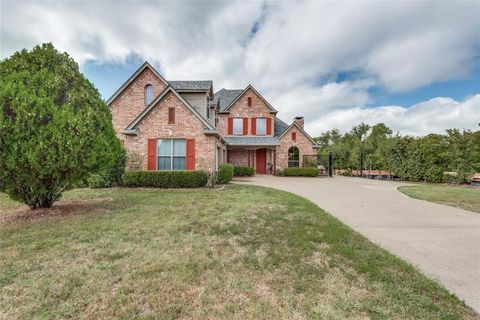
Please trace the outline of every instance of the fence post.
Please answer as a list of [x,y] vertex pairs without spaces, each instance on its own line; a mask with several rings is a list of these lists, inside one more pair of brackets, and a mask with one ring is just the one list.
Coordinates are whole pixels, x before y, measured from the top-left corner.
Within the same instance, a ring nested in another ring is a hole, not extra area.
[[361,152],[360,155],[360,177],[363,177],[363,152]]
[[333,176],[333,156],[332,152],[329,152],[328,157],[328,176],[331,177]]

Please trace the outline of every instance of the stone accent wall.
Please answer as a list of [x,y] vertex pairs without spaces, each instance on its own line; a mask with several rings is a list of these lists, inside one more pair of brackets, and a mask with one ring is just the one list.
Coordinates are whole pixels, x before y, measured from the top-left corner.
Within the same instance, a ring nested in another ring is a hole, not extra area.
[[[181,101],[174,93],[169,92],[152,110],[143,120],[138,126],[138,135],[134,136],[124,136],[121,138],[125,140],[125,146],[128,151],[138,154],[141,161],[140,167],[146,171],[147,149],[147,138],[167,139],[178,138],[186,139],[195,138],[195,162],[196,170],[202,169],[211,172],[215,170],[216,166],[216,148],[218,146],[225,150],[225,145],[219,138],[212,135],[207,135],[203,134],[205,126]],[[175,107],[175,124],[168,124],[168,107]]]
[[[312,148],[313,143],[304,133],[294,126],[288,130],[280,140],[280,145],[276,149],[276,170],[281,170],[288,167],[288,149],[293,146],[295,146],[299,149],[300,159],[300,168],[302,165],[303,155],[316,155],[316,149]],[[296,141],[292,141],[292,132],[296,132]]]
[[124,139],[120,133],[124,129],[146,108],[145,102],[144,91],[145,86],[149,84],[153,86],[154,97],[156,97],[164,90],[166,86],[157,75],[148,68],[141,72],[133,82],[109,105],[112,115],[113,126],[119,139]]
[[[234,117],[249,118],[248,127],[248,135],[246,136],[251,136],[251,118],[266,117],[266,118],[271,117],[272,119],[272,134],[267,136],[273,136],[274,132],[274,128],[275,114],[270,114],[270,109],[264,101],[252,90],[248,89],[230,108],[229,110],[230,114],[218,114],[218,120],[219,118],[217,129],[220,134],[227,136],[228,134],[228,117]],[[252,97],[252,107],[248,107],[248,97]]]

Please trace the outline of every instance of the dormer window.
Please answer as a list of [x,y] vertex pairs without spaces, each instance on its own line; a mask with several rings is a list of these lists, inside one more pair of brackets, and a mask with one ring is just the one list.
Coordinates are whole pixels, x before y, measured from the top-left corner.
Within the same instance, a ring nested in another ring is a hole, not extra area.
[[153,86],[149,84],[148,83],[145,87],[144,98],[145,96],[145,104],[148,105],[153,101]]

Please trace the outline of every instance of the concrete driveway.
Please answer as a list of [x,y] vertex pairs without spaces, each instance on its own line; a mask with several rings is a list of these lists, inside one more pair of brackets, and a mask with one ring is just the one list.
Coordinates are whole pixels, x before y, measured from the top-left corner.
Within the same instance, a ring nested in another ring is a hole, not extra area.
[[243,183],[271,187],[291,192],[307,198],[374,242],[410,262],[432,278],[436,280],[480,313],[480,214],[411,198],[398,191],[397,187],[405,184],[401,183],[342,177],[326,178],[299,178],[262,175],[249,178],[234,179],[236,183]]

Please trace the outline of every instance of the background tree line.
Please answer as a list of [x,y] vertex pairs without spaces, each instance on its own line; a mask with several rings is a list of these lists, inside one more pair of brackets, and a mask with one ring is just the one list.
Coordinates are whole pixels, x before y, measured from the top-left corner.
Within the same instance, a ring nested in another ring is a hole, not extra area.
[[[315,139],[320,146],[319,153],[322,164],[326,164],[329,152],[333,153],[335,169],[359,170],[361,154],[363,154],[363,169],[388,171],[402,179],[409,180],[422,180],[436,182],[448,181],[461,183],[466,181],[476,172],[480,172],[480,131],[473,132],[468,130],[450,129],[444,134],[430,134],[425,136],[417,137],[407,135],[393,134],[392,130],[383,123],[379,123],[373,126],[361,123],[342,135],[337,128],[325,132]],[[444,175],[445,172],[456,172],[456,175]]]

